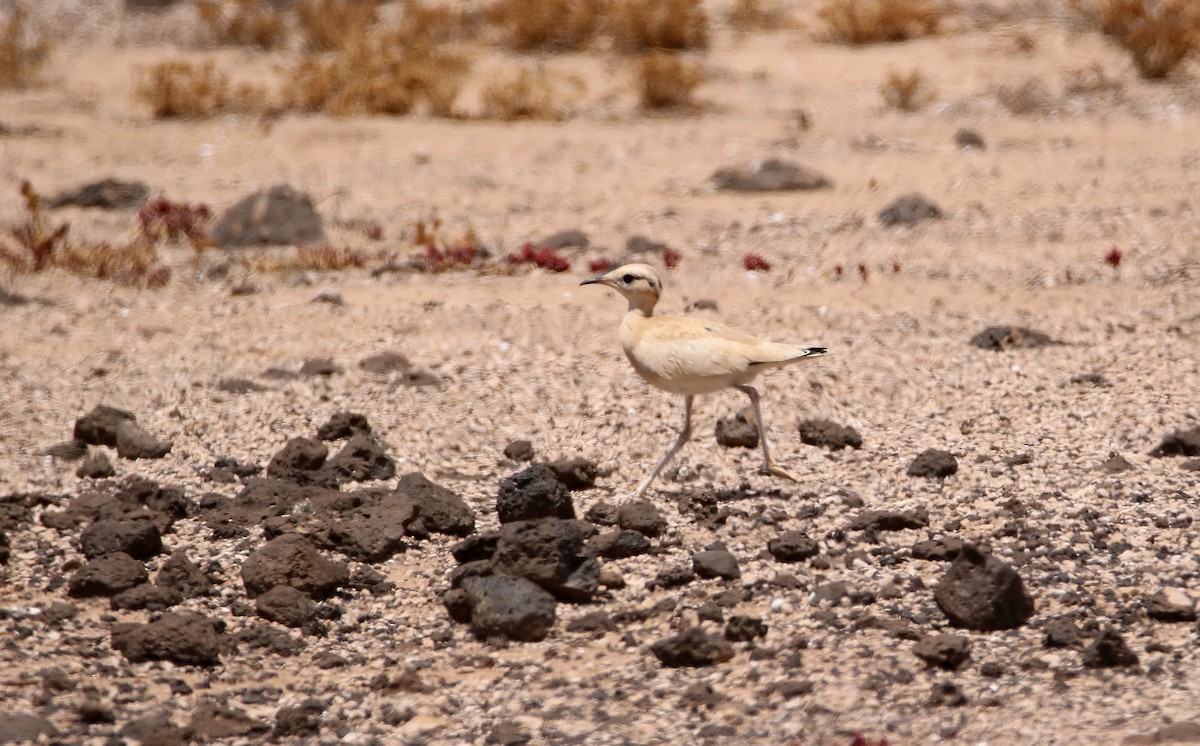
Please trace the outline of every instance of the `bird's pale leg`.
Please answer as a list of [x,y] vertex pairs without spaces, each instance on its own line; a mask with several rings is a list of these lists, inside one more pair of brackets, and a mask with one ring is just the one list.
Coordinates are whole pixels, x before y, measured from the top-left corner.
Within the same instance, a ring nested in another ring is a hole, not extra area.
[[762,416],[758,393],[756,389],[748,385],[738,385],[737,388],[747,394],[753,406],[761,448],[764,458],[763,472],[772,475],[798,482],[800,480],[771,459],[769,451],[764,420]]
[[634,499],[642,497],[653,481],[689,439],[691,435],[691,420],[693,396],[687,395],[685,399],[685,421],[684,426],[675,442],[653,471],[637,488],[633,493],[624,496],[620,499]]

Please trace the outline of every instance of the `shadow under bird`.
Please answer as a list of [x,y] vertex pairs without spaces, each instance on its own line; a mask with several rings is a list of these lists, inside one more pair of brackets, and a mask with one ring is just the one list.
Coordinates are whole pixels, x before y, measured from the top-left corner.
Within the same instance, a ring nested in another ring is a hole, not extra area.
[[620,342],[635,371],[648,383],[662,390],[685,396],[685,421],[677,439],[654,469],[628,498],[639,498],[692,435],[691,416],[694,396],[734,388],[747,394],[753,407],[764,461],[762,472],[796,481],[796,477],[771,459],[757,390],[749,384],[764,370],[788,366],[826,353],[827,348],[771,342],[759,339],[727,326],[703,319],[672,315],[653,315],[662,291],[662,282],[654,268],[646,264],[634,263],[625,265],[583,281],[581,285],[598,284],[613,288],[628,301],[628,310],[620,324]]

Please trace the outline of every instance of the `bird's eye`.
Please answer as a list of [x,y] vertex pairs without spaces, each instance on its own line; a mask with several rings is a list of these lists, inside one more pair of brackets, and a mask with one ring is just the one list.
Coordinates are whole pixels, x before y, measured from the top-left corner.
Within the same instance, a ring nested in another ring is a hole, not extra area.
[[635,280],[635,276],[631,274],[627,274],[623,276],[622,280],[624,284],[631,284]]

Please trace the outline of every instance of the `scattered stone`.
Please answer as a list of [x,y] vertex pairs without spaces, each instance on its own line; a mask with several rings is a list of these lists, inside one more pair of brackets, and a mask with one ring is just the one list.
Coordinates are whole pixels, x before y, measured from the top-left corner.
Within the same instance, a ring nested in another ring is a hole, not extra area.
[[692,558],[694,572],[700,577],[705,579],[718,578],[729,580],[734,580],[741,577],[741,573],[736,557],[726,549],[720,548],[715,549],[711,548],[694,554]]
[[317,603],[306,594],[289,585],[278,585],[258,597],[255,602],[258,617],[294,628],[302,628],[316,617]]
[[136,207],[147,199],[151,190],[145,183],[138,181],[127,181],[111,178],[101,180],[83,185],[73,190],[64,191],[46,201],[46,206],[53,209],[69,206],[115,210]]
[[1086,385],[1098,388],[1109,388],[1111,384],[1106,377],[1099,373],[1092,372],[1072,376],[1068,382],[1074,385]]
[[930,706],[936,706],[959,707],[967,704],[968,698],[960,685],[953,682],[935,682],[928,701]]
[[1113,453],[1108,460],[1101,464],[1100,469],[1109,473],[1120,473],[1134,469],[1134,467],[1128,460],[1118,453]]
[[532,735],[516,721],[506,720],[498,723],[492,727],[484,741],[485,746],[522,746],[532,741]]
[[730,643],[697,627],[690,627],[678,634],[655,643],[651,647],[651,651],[665,667],[700,667],[713,665],[730,660],[733,656],[734,652]]
[[598,610],[585,614],[570,621],[566,627],[568,632],[600,633],[611,632],[617,630],[617,625],[608,612],[602,610]]
[[620,528],[636,531],[652,538],[659,536],[668,525],[666,520],[654,504],[644,498],[639,498],[620,505],[617,511],[617,524]]
[[155,581],[157,585],[175,589],[185,598],[211,595],[214,591],[213,584],[203,572],[191,561],[183,550],[175,550],[162,564],[156,576]]
[[308,536],[320,548],[339,552],[359,562],[374,563],[382,562],[407,549],[404,539],[407,532],[405,525],[412,521],[412,506],[396,506],[386,503],[361,507],[351,515],[323,517],[308,528]]
[[770,688],[771,692],[780,695],[784,700],[789,700],[810,694],[813,690],[815,685],[811,680],[805,680],[789,679],[773,683]]
[[1157,458],[1177,456],[1195,457],[1200,456],[1200,427],[1196,427],[1189,430],[1178,430],[1164,437],[1160,444],[1151,451],[1150,455]]
[[111,597],[111,609],[163,611],[181,603],[184,599],[181,593],[175,588],[160,586],[146,582]]
[[230,708],[210,700],[204,700],[193,710],[191,720],[187,730],[197,742],[229,740],[264,735],[269,729],[267,725],[253,718],[244,712]]
[[982,136],[974,130],[966,128],[961,128],[954,134],[954,141],[957,147],[964,150],[975,149],[982,150],[986,149],[986,144]]
[[134,421],[129,420],[120,422],[117,427],[116,440],[117,455],[121,458],[129,460],[162,458],[170,452],[173,446],[173,442],[169,440],[161,440],[150,434]]
[[597,556],[607,559],[620,559],[644,554],[650,551],[651,545],[650,540],[644,535],[638,532],[629,530],[616,530],[597,535],[589,541],[587,547],[589,551]]
[[95,558],[118,552],[122,552],[135,559],[142,560],[155,556],[163,551],[161,535],[157,525],[147,518],[134,520],[97,520],[82,531],[80,538],[81,550],[86,557]]
[[914,543],[911,551],[913,559],[919,559],[935,561],[953,561],[961,551],[964,545],[962,540],[952,537],[941,537],[934,539],[926,540]]
[[572,248],[585,249],[589,247],[590,243],[589,239],[585,233],[577,229],[565,229],[554,233],[536,242],[536,247],[557,250]]
[[1015,628],[1025,623],[1034,613],[1034,604],[1016,570],[999,559],[971,545],[965,545],[951,565],[935,590],[935,602],[954,626],[981,631],[988,631]]
[[981,349],[1000,352],[1012,349],[1035,349],[1059,344],[1044,333],[1014,326],[990,326],[975,335],[970,340],[970,344]]
[[1082,633],[1076,623],[1070,619],[1061,617],[1048,622],[1045,627],[1045,637],[1042,645],[1047,648],[1069,648],[1082,646]]
[[546,463],[546,466],[552,470],[559,481],[565,485],[570,491],[594,488],[597,475],[597,466],[595,462],[582,458],[568,458]]
[[766,637],[768,630],[767,626],[760,618],[742,615],[734,615],[729,618],[724,630],[724,638],[732,642],[749,642],[755,639]]
[[319,440],[303,437],[293,437],[277,452],[272,457],[267,467],[267,475],[274,478],[304,484],[313,480],[317,471],[324,465],[328,454],[328,448]]
[[366,417],[362,414],[340,411],[331,416],[329,420],[318,428],[317,438],[322,441],[326,441],[346,439],[356,435],[368,436],[372,434],[372,429]]
[[535,453],[531,441],[524,439],[517,439],[509,442],[503,450],[504,457],[514,461],[531,461],[534,457]]
[[1122,742],[1123,746],[1150,746],[1154,744],[1181,743],[1200,743],[1200,721],[1193,720],[1176,722],[1165,725],[1153,733],[1144,735],[1137,735],[1126,737]]
[[672,565],[665,567],[658,572],[655,579],[655,584],[660,587],[665,588],[673,588],[682,586],[691,582],[696,578],[696,574],[692,566],[679,564],[681,565]]
[[857,515],[850,523],[850,528],[854,530],[867,530],[879,532],[921,528],[927,527],[929,523],[928,511],[922,508],[905,511],[877,510],[867,510]]
[[315,736],[320,733],[321,717],[327,706],[320,700],[311,698],[294,707],[281,707],[276,713],[274,726],[271,732],[273,738],[283,738],[295,736]]
[[855,449],[861,449],[863,442],[861,435],[852,427],[841,425],[826,419],[808,419],[800,422],[798,426],[801,442],[810,445],[836,451],[847,447]]
[[386,451],[384,444],[370,434],[354,434],[346,443],[341,450],[326,462],[322,467],[324,474],[320,479],[321,483],[340,484],[352,481],[356,482],[385,480],[393,478],[396,472],[396,462]]
[[732,416],[719,418],[716,423],[715,430],[715,436],[719,445],[729,448],[739,447],[750,449],[757,448],[759,441],[759,431],[752,406],[746,406]]
[[59,731],[50,721],[35,715],[10,711],[0,711],[0,743],[4,744],[13,743],[27,743],[42,742],[44,737],[48,739],[54,739],[61,735]]
[[1082,659],[1084,667],[1093,669],[1100,668],[1131,667],[1138,664],[1139,658],[1128,646],[1122,635],[1116,629],[1106,628],[1084,649]]
[[328,377],[334,375],[339,375],[345,372],[344,368],[329,358],[312,358],[304,360],[298,372],[300,376],[315,377],[319,376]]
[[84,458],[88,453],[87,444],[80,440],[74,439],[54,444],[43,449],[37,454],[41,456],[50,456],[64,461],[71,462]]
[[410,509],[413,515],[404,525],[409,535],[420,538],[436,533],[464,536],[475,531],[475,512],[461,498],[450,490],[434,483],[417,471],[400,477],[394,494],[400,499],[396,509]]
[[647,236],[640,234],[634,234],[627,237],[625,247],[626,253],[631,255],[646,254],[654,254],[661,255],[670,248],[667,244],[653,239]]
[[404,373],[413,368],[410,361],[404,354],[393,352],[385,352],[370,356],[360,361],[359,367],[369,373],[382,375],[395,372]]
[[721,168],[712,175],[711,180],[718,190],[741,192],[761,192],[822,189],[832,187],[832,182],[825,175],[797,164],[773,158],[755,160],[743,166]]
[[88,454],[76,470],[76,475],[83,479],[105,479],[115,476],[116,471],[111,461],[103,451],[95,451]]
[[101,596],[112,596],[148,581],[148,572],[142,563],[123,553],[113,553],[89,561],[68,580],[68,592],[71,597],[82,598]]
[[1181,468],[1186,471],[1200,471],[1200,459],[1191,459],[1186,461],[1181,464]]
[[472,631],[479,637],[484,639],[496,635],[519,641],[532,642],[544,639],[552,628],[556,617],[556,602],[553,596],[538,585],[522,577],[496,575],[485,577],[472,577],[463,581],[462,590],[469,608]]
[[451,552],[456,561],[461,564],[475,561],[490,560],[493,555],[500,536],[500,531],[490,531],[475,534],[464,539],[451,547]]
[[532,581],[563,600],[574,601],[588,601],[598,592],[600,563],[585,551],[585,544],[595,532],[595,527],[582,521],[552,518],[545,518],[535,521],[517,521],[502,525],[492,562],[495,574],[523,577]]
[[305,537],[295,534],[285,534],[270,541],[252,552],[246,559],[241,568],[241,574],[248,596],[257,597],[279,585],[289,585],[315,599],[325,599],[349,580],[349,568],[344,562],[328,559]]
[[969,639],[961,635],[949,634],[938,634],[922,636],[913,647],[913,653],[929,665],[948,670],[957,670],[963,667],[970,658],[971,646]]
[[216,383],[216,388],[221,391],[237,395],[241,395],[265,391],[269,391],[270,387],[266,386],[245,378],[235,377],[231,378],[222,378]]
[[7,565],[11,555],[11,550],[7,533],[0,529],[0,565]]
[[881,210],[878,215],[881,224],[885,227],[892,227],[898,225],[912,226],[922,221],[942,218],[943,214],[940,208],[934,203],[919,193],[912,193],[898,198]]
[[[119,731],[121,736],[148,746],[170,746],[186,744],[189,740],[183,729],[171,722],[170,711],[165,709],[154,712],[149,715],[128,721]],[[189,687],[188,693],[192,692]]]
[[260,190],[242,198],[225,211],[213,226],[211,236],[214,243],[221,247],[240,247],[262,245],[301,245],[323,241],[325,237],[321,219],[308,195],[296,191],[287,185],[277,185],[266,190]]
[[1149,617],[1162,622],[1188,622],[1195,621],[1197,617],[1195,601],[1181,589],[1173,587],[1168,587],[1147,597],[1143,602]]
[[126,410],[106,405],[97,405],[93,410],[76,420],[74,425],[73,436],[75,440],[90,445],[116,447],[117,443],[117,431],[120,424],[126,422],[133,422],[137,419],[132,413]]
[[548,517],[553,518],[571,519],[575,517],[574,505],[568,489],[558,478],[554,470],[544,464],[536,464],[506,478],[501,483],[497,499],[497,512],[499,520],[502,524]]
[[147,624],[127,623],[114,624],[111,633],[111,643],[113,648],[119,651],[131,662],[139,662],[151,660],[166,660],[181,665],[211,666],[219,664],[221,644],[217,622],[203,615],[190,612],[174,612],[164,614],[158,619]]
[[776,561],[788,563],[798,562],[817,555],[820,551],[818,542],[800,531],[785,531],[777,537],[772,539],[768,543],[768,551]]
[[906,471],[908,476],[930,478],[945,478],[953,475],[957,472],[958,464],[956,458],[949,452],[937,449],[928,449],[917,455]]

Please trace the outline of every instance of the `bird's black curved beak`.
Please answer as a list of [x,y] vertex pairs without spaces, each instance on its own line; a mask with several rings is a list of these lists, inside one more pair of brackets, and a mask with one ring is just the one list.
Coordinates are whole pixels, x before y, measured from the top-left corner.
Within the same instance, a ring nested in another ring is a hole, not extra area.
[[600,274],[584,280],[580,284],[580,286],[592,284],[606,284],[605,274]]

